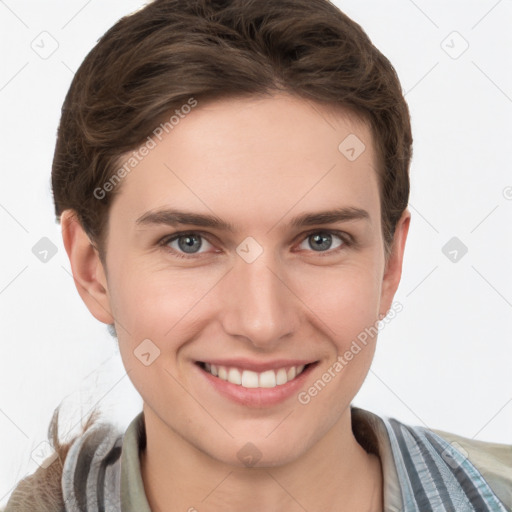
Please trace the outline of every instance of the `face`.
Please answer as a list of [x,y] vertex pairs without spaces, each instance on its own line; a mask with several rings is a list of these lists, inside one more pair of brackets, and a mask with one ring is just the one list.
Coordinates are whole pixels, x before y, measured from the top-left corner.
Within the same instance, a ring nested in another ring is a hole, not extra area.
[[105,307],[114,317],[122,359],[132,382],[144,400],[146,417],[165,425],[185,441],[219,461],[240,466],[239,450],[249,441],[261,452],[260,465],[277,465],[294,460],[325,436],[348,412],[350,403],[365,379],[374,351],[376,338],[370,338],[349,361],[344,356],[360,334],[387,313],[400,278],[402,245],[388,274],[385,266],[375,154],[369,129],[361,121],[294,97],[284,95],[260,99],[222,100],[196,106],[123,180],[110,212],[106,250]]

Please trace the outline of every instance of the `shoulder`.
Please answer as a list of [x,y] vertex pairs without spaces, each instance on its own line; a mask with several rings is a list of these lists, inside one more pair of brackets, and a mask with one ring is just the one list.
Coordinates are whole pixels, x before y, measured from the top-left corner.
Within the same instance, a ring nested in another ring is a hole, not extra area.
[[62,490],[62,477],[65,461],[70,450],[91,428],[98,418],[99,413],[96,409],[91,413],[82,428],[82,432],[66,442],[62,442],[59,438],[58,424],[59,406],[54,412],[48,428],[48,441],[53,451],[40,465],[35,472],[25,477],[17,483],[7,503],[6,508],[1,512],[65,512],[64,500]]
[[56,459],[53,454],[45,460],[35,472],[19,481],[11,495],[4,512],[63,512],[65,509],[62,497],[61,486],[60,482],[62,471],[62,464],[58,457]]
[[435,429],[430,430],[449,443],[456,450],[469,460],[481,474],[494,492],[501,500],[505,506],[512,510],[512,445],[481,441],[475,440],[460,436],[456,434]]
[[383,452],[388,471],[389,493],[396,494],[399,488],[402,504],[413,504],[420,510],[445,510],[447,502],[451,510],[467,510],[512,512],[512,446],[503,444],[478,441],[455,434],[421,426],[407,425],[389,416],[378,416],[367,411],[355,411],[358,420],[365,420],[378,438],[379,451]]

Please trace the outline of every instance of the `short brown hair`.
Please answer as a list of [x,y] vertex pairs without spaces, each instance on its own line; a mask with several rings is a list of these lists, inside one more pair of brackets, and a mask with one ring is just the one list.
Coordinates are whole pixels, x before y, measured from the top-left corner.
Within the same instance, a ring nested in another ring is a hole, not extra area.
[[119,20],[100,40],[87,56],[75,75],[63,105],[52,170],[52,184],[57,220],[65,209],[72,209],[103,258],[109,207],[120,186],[99,198],[95,191],[114,177],[122,155],[139,147],[153,131],[162,118],[188,102],[192,96],[197,102],[233,97],[247,97],[284,92],[318,103],[341,107],[355,114],[370,126],[378,161],[377,169],[381,207],[382,230],[386,259],[389,255],[397,223],[408,204],[409,192],[409,167],[412,154],[412,138],[409,113],[396,72],[388,59],[377,50],[361,27],[327,0],[155,0],[140,10]]

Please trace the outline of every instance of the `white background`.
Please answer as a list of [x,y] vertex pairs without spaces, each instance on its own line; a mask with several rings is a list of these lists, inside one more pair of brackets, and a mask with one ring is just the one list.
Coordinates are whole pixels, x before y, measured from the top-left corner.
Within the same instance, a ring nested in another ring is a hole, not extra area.
[[[411,111],[414,141],[410,205],[412,217],[401,285],[395,298],[405,308],[381,331],[374,365],[353,404],[413,424],[450,431],[471,438],[512,444],[511,324],[512,316],[512,142],[512,3],[506,0],[452,1],[339,1],[334,3],[363,27],[377,47],[391,60],[398,73]],[[103,325],[91,316],[76,291],[54,214],[50,188],[50,172],[61,105],[75,71],[96,41],[119,18],[144,4],[138,0],[85,0],[48,1],[8,0],[0,3],[0,45],[3,57],[0,71],[1,153],[0,226],[1,230],[0,301],[1,354],[0,363],[0,504],[4,504],[17,481],[38,468],[30,453],[44,440],[53,409],[64,399],[62,429],[75,429],[93,405],[99,402],[105,418],[124,428],[141,409],[143,403],[124,372],[115,341]],[[47,237],[57,246],[57,254],[44,264],[31,251],[40,238]],[[441,250],[454,235],[468,247],[468,253],[454,263]],[[44,36],[49,49],[52,41],[44,30],[59,44],[55,52],[45,60],[32,49]],[[469,47],[459,57],[466,40]]]

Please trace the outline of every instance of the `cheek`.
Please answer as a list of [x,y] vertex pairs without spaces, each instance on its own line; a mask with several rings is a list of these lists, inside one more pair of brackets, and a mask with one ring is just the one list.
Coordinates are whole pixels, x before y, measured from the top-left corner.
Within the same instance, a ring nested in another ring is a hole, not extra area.
[[187,279],[174,276],[164,272],[148,272],[141,266],[134,266],[132,270],[118,269],[112,295],[113,310],[118,328],[119,349],[123,364],[132,382],[146,403],[158,408],[156,402],[160,397],[169,395],[175,404],[180,404],[182,390],[175,379],[179,377],[179,369],[175,367],[179,352],[184,341],[190,338],[190,320],[193,316],[194,306],[201,297],[201,290],[187,285]]
[[112,309],[116,320],[123,325],[133,337],[154,337],[161,340],[165,339],[176,326],[187,323],[194,310],[204,296],[213,288],[218,277],[212,272],[201,272],[191,269],[189,273],[185,268],[174,272],[167,270],[148,268],[141,264],[134,263],[118,269],[112,277],[111,296]]
[[301,278],[299,297],[311,312],[310,318],[337,346],[338,350],[345,350],[347,345],[368,327],[375,325],[378,315],[380,300],[380,285],[373,272],[366,266],[362,264],[349,266],[338,269],[325,269]]
[[309,316],[334,349],[328,359],[319,369],[317,380],[313,382],[311,387],[303,390],[300,403],[311,403],[316,416],[325,418],[326,423],[330,425],[334,423],[348,406],[361,387],[368,373],[374,356],[378,331],[379,292],[380,288],[374,274],[363,267],[347,269],[323,280],[316,280],[317,285],[325,285],[315,293],[311,293],[303,300],[315,314]]

